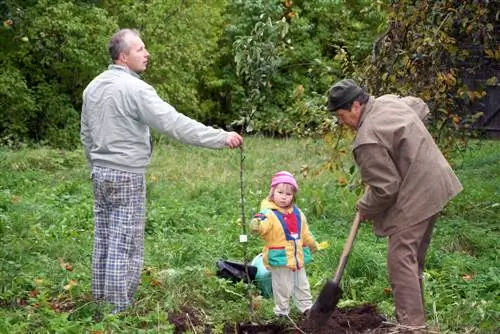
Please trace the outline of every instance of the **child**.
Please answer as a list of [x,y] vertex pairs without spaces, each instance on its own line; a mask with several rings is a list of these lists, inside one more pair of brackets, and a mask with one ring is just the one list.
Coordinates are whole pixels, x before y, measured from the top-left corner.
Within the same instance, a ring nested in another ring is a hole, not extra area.
[[252,233],[257,234],[266,242],[263,251],[263,258],[264,264],[271,273],[273,296],[275,304],[274,313],[278,316],[287,316],[290,310],[289,301],[292,295],[300,312],[306,315],[312,306],[312,299],[309,285],[304,266],[312,261],[311,252],[318,250],[318,245],[309,231],[306,218],[300,209],[295,206],[296,194],[299,186],[291,173],[282,171],[275,174],[272,178],[270,191],[268,197],[261,202],[261,210],[251,221],[250,226]]

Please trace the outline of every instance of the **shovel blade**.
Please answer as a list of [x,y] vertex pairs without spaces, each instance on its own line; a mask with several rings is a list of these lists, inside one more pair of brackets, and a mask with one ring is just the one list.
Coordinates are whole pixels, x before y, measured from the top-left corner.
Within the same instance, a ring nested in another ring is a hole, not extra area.
[[318,330],[326,324],[336,308],[339,301],[342,295],[342,291],[338,284],[333,281],[334,280],[329,279],[325,284],[322,289],[316,301],[309,312],[308,321],[314,332],[314,331]]

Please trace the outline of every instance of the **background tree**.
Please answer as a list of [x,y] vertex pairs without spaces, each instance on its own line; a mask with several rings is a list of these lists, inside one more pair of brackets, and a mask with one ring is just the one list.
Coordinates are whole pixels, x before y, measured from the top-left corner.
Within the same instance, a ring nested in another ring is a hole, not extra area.
[[263,14],[261,14],[261,21],[257,22],[250,35],[246,36],[238,37],[234,44],[234,50],[237,75],[242,78],[242,85],[244,88],[244,102],[242,118],[232,124],[243,126],[247,132],[252,132],[254,123],[253,117],[258,116],[261,109],[265,108],[266,103],[272,95],[270,91],[274,74],[281,62],[280,53],[287,48],[285,39],[288,31],[288,25],[284,19],[274,22]]
[[3,11],[11,24],[1,30],[2,45],[10,45],[0,58],[0,62],[4,65],[0,81],[0,103],[3,111],[0,115],[0,121],[2,133],[0,140],[33,141],[61,147],[73,147],[79,142],[79,110],[81,106],[81,94],[85,86],[107,63],[106,43],[111,33],[116,29],[116,25],[107,18],[105,11],[84,2],[40,0],[42,1],[9,1],[4,4]]
[[[388,93],[419,96],[429,104],[432,114],[430,128],[445,153],[465,147],[468,137],[472,135],[471,127],[482,114],[474,111],[474,102],[486,96],[485,88],[488,82],[498,81],[490,69],[494,61],[500,60],[500,51],[495,27],[498,23],[499,5],[485,1],[459,1],[439,0],[435,1],[397,1],[388,6],[389,28],[375,43],[372,56],[359,69],[356,75],[366,83],[371,93],[377,95]],[[473,78],[486,78],[480,82]]]
[[[380,2],[359,0],[346,2],[342,1],[289,1],[270,0],[253,2],[241,1],[232,1],[227,11],[232,19],[222,40],[225,45],[241,36],[248,36],[262,14],[274,21],[285,19],[289,26],[286,41],[287,48],[280,54],[280,62],[272,81],[271,94],[254,119],[254,130],[265,134],[282,135],[310,135],[320,133],[326,116],[323,106],[325,101],[323,97],[330,84],[343,74],[340,67],[341,63],[333,57],[339,52],[348,52],[361,59],[370,54],[372,40],[384,29],[385,16]],[[220,75],[226,83],[224,95],[231,103],[225,105],[234,110],[245,108],[245,99],[241,93],[245,89],[234,79],[233,68],[226,60],[225,65],[230,66],[230,70],[221,71]]]
[[[0,11],[3,23],[0,27],[0,40],[2,44],[0,80],[0,144],[14,145],[24,142],[34,142],[61,147],[75,147],[79,144],[78,129],[82,90],[94,76],[103,70],[110,62],[106,47],[109,36],[120,28],[128,27],[139,29],[151,53],[151,67],[144,75],[144,79],[155,87],[159,94],[183,113],[211,125],[228,128],[248,108],[250,93],[256,86],[238,74],[245,59],[236,57],[242,50],[234,47],[235,43],[250,35],[256,37],[254,29],[259,22],[287,22],[287,36],[265,47],[263,38],[257,49],[274,54],[276,61],[270,65],[253,54],[252,73],[267,73],[266,85],[259,87],[261,101],[253,100],[259,110],[254,116],[253,132],[283,136],[315,136],[333,128],[325,109],[325,94],[330,85],[342,77],[353,76],[363,81],[374,96],[388,92],[421,96],[429,103],[433,112],[432,130],[439,142],[452,148],[457,142],[453,139],[455,134],[466,135],[465,131],[480,115],[469,112],[485,94],[485,86],[495,85],[498,79],[493,76],[471,86],[472,71],[486,73],[500,58],[498,46],[498,3],[486,1],[465,2],[448,0],[427,1],[309,0],[259,0],[253,1],[231,0],[192,1],[184,0],[84,0],[72,1],[40,0],[7,0],[0,3]],[[254,38],[243,44],[258,46]]]

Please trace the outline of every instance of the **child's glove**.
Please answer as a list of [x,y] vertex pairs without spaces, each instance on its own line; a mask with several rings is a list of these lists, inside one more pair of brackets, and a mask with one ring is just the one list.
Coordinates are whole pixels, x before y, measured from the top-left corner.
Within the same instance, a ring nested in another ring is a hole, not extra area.
[[319,250],[324,250],[329,248],[329,243],[326,241],[324,241],[317,244],[318,251]]
[[257,213],[249,223],[251,232],[255,234],[259,234],[260,230],[260,224],[267,219],[265,215],[264,214],[259,212],[260,213]]
[[260,220],[256,218],[255,218],[251,220],[249,225],[252,233],[257,233],[259,232],[260,224]]

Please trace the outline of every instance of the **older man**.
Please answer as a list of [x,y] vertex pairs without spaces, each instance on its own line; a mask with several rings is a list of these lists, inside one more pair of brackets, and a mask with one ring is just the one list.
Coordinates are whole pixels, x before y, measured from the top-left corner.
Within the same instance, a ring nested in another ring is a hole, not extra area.
[[239,147],[243,141],[242,137],[234,132],[228,132],[203,125],[179,113],[170,105],[159,97],[153,87],[140,79],[139,74],[145,71],[148,64],[149,54],[137,31],[124,28],[112,36],[108,46],[113,64],[105,71],[92,80],[83,93],[83,104],[81,116],[81,139],[91,168],[94,191],[94,214],[95,218],[94,243],[92,262],[92,292],[95,299],[110,302],[114,307],[114,314],[124,310],[130,305],[139,282],[144,259],[145,187],[145,172],[150,160],[151,153],[150,128],[163,132],[176,139],[189,144],[210,148]]
[[385,95],[377,98],[367,95],[353,80],[345,79],[338,82],[331,87],[328,94],[328,110],[334,114],[340,122],[356,130],[353,148],[353,154],[361,173],[362,181],[370,187],[357,204],[357,209],[363,218],[374,221],[373,228],[376,235],[388,237],[388,272],[395,300],[396,316],[400,324],[417,328],[425,325],[425,317],[423,297],[423,272],[425,257],[431,238],[434,224],[446,203],[462,190],[462,186],[425,126],[423,121],[429,111],[427,106],[420,98]]

